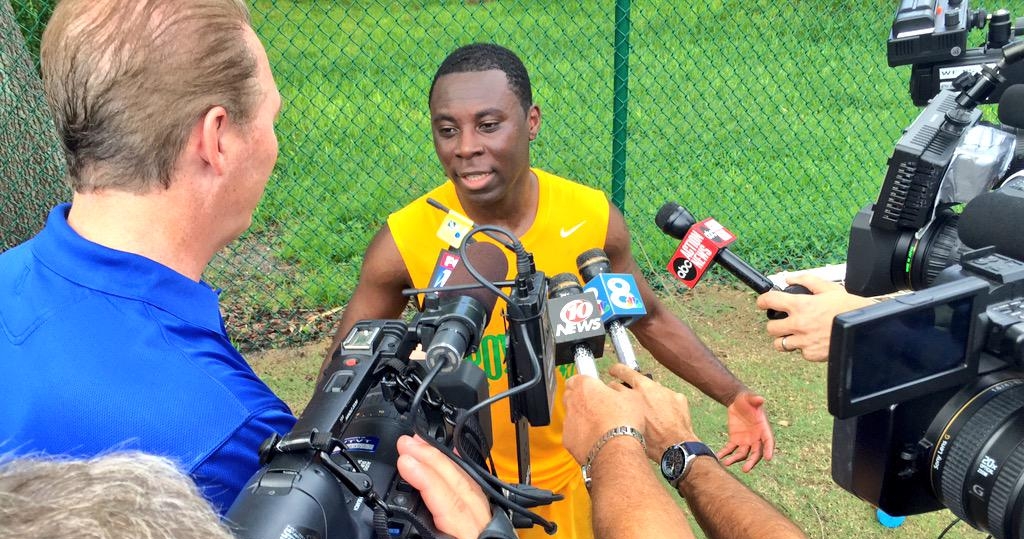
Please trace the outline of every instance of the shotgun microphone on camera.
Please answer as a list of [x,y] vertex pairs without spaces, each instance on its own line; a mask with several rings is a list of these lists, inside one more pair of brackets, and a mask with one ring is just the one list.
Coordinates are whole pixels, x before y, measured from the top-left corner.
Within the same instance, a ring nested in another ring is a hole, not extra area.
[[957,229],[960,240],[966,245],[972,248],[980,248],[993,245],[997,253],[1019,260],[1024,260],[1024,241],[1018,228],[1019,224],[1024,221],[1024,171],[1005,181],[999,188],[982,194],[971,200],[964,208],[960,216]]
[[[431,368],[438,363],[445,363],[444,371],[455,370],[465,355],[473,352],[479,344],[498,296],[489,289],[480,287],[447,291],[443,287],[435,297],[426,299],[423,316],[434,330],[426,350],[426,363]],[[506,279],[509,264],[503,252],[495,245],[484,242],[476,242],[465,245],[463,261],[454,267],[445,287],[457,287],[478,282],[466,267],[470,263],[486,280],[494,282]],[[421,318],[421,326],[426,321]]]
[[1007,88],[1001,95],[998,106],[998,117],[1000,122],[1005,125],[1018,129],[1024,129],[1024,84],[1017,84]]

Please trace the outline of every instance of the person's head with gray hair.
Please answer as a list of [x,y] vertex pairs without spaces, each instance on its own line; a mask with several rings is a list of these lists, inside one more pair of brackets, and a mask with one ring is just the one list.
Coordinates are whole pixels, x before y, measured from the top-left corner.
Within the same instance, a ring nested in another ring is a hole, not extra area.
[[231,539],[231,534],[190,480],[169,459],[136,452],[106,454],[87,460],[55,458],[48,456],[0,459],[0,537],[10,539]]
[[170,3],[157,0],[63,0],[57,5],[43,36],[40,53],[44,86],[65,151],[71,188],[80,193],[111,187],[140,194],[170,183],[173,169],[193,126],[212,106],[223,106],[236,121],[244,123],[251,119],[261,96],[257,78],[257,60],[243,36],[251,18],[243,0],[184,0]]

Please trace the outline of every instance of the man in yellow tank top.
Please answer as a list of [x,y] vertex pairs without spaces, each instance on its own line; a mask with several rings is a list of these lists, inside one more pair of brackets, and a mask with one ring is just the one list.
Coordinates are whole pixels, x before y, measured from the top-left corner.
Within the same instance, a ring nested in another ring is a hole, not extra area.
[[[729,443],[718,453],[725,465],[745,460],[744,471],[749,471],[761,458],[772,459],[774,439],[763,408],[764,399],[747,388],[701,343],[694,333],[656,298],[631,255],[629,234],[622,214],[611,206],[603,193],[530,166],[530,142],[536,138],[542,121],[539,107],[532,102],[529,77],[521,61],[513,52],[492,44],[473,44],[454,51],[439,67],[430,91],[429,104],[435,149],[448,181],[391,216],[366,251],[359,283],[341,319],[333,348],[359,319],[398,318],[407,304],[403,288],[428,286],[440,251],[448,246],[434,235],[446,215],[425,202],[428,196],[481,224],[497,225],[512,231],[535,257],[537,269],[549,276],[564,272],[576,273],[576,256],[597,246],[606,250],[614,272],[634,274],[648,314],[630,326],[637,339],[659,362],[728,408]],[[558,524],[558,538],[592,538],[590,502],[578,464],[562,446],[561,435],[565,412],[562,400],[565,379],[575,373],[572,365],[559,367],[551,426],[529,428],[533,485],[562,494],[566,499],[535,511]],[[504,370],[505,334],[502,316],[493,315],[477,352],[467,359],[480,366],[489,377],[491,395],[508,388]],[[517,476],[514,429],[505,398],[492,408],[493,456],[500,477],[515,483]],[[521,538],[545,537],[542,529],[520,530]],[[499,313],[505,308],[500,300],[494,312]]]

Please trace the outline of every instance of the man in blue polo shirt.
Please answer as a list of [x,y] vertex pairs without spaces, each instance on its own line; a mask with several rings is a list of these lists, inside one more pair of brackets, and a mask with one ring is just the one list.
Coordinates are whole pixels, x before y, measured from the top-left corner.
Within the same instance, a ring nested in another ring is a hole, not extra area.
[[246,229],[276,160],[278,148],[273,126],[281,102],[264,49],[251,28],[247,9],[239,0],[191,0],[175,3],[173,10],[160,1],[66,0],[57,7],[44,35],[41,53],[45,89],[65,151],[74,200],[52,210],[40,235],[0,255],[0,378],[5,386],[0,411],[0,452],[60,454],[85,457],[124,448],[171,457],[193,478],[218,509],[225,510],[258,466],[257,448],[271,433],[286,433],[296,421],[287,406],[257,377],[226,336],[218,305],[218,292],[200,279],[213,255]]
[[[44,86],[66,157],[73,200],[52,209],[44,229],[34,238],[0,255],[0,459],[25,454],[85,458],[120,450],[137,450],[170,458],[188,473],[215,508],[224,512],[259,465],[256,448],[271,434],[288,432],[296,421],[287,406],[259,379],[229,341],[218,309],[218,293],[200,279],[212,256],[247,228],[279,153],[273,124],[282,103],[263,46],[252,29],[244,0],[109,0],[62,0],[55,9],[43,37],[41,52]],[[425,443],[403,435],[397,442],[397,469],[420,493],[440,532],[461,538],[475,537],[485,524],[512,526],[498,511],[494,519],[481,489],[449,459]]]
[[[34,238],[0,255],[0,456],[55,455],[85,458],[118,450],[136,450],[168,457],[189,474],[216,509],[224,512],[259,465],[256,449],[271,433],[286,433],[296,422],[287,406],[264,385],[228,340],[218,306],[218,293],[200,278],[211,257],[246,229],[276,161],[278,147],[273,124],[282,103],[263,47],[253,30],[242,0],[142,0],[63,0],[55,9],[43,37],[41,55],[45,90],[64,149],[74,199],[51,210],[44,229]],[[440,531],[459,537],[474,537],[492,516],[482,491],[451,461],[422,441],[403,436],[397,443],[399,472],[420,492]]]

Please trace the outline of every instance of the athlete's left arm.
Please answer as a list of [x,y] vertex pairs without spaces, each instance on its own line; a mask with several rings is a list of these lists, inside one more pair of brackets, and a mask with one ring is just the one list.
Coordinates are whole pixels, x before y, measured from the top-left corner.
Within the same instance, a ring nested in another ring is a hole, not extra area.
[[749,389],[728,370],[700,340],[689,326],[672,313],[655,295],[631,253],[630,235],[621,212],[611,205],[605,250],[609,257],[613,273],[632,273],[636,280],[640,294],[648,314],[629,327],[640,343],[655,359],[682,378],[722,404],[727,406],[729,442],[717,455],[726,466],[744,460],[743,471],[749,471],[763,458],[771,461],[774,450],[774,438],[764,410],[764,398]]

